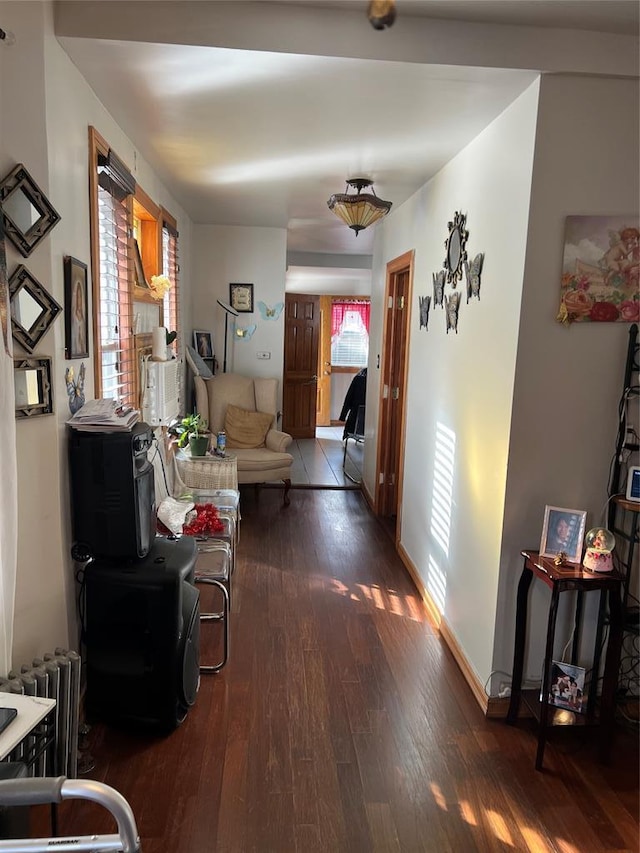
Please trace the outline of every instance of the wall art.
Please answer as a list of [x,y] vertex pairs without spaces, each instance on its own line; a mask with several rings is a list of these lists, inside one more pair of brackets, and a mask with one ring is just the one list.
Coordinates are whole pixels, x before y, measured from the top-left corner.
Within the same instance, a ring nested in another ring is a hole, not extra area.
[[2,206],[2,216],[6,235],[14,244],[24,257],[28,257],[39,243],[59,221],[60,217],[23,165],[19,163],[0,183],[0,202]]
[[428,329],[428,322],[432,296],[428,295],[424,297],[419,296],[419,328],[423,328]]
[[9,296],[9,290],[7,276],[6,256],[4,238],[4,230],[2,217],[0,214],[0,325],[2,329],[2,336],[5,352],[11,357],[11,338],[9,334],[9,319],[10,315]]
[[67,256],[64,261],[65,311],[65,335],[66,359],[72,359],[89,356],[88,343],[88,300],[87,265],[73,257]]
[[257,328],[257,324],[252,324],[247,327],[240,327],[234,321],[233,328],[233,337],[238,340],[247,341],[251,339]]
[[464,264],[467,286],[467,304],[472,297],[480,298],[480,278],[484,257],[484,253],[478,253],[470,264],[465,260]]
[[282,302],[277,303],[273,306],[268,306],[262,301],[258,301],[257,305],[261,315],[264,320],[276,320],[279,318],[284,307],[284,303]]
[[446,270],[441,270],[437,273],[432,273],[433,283],[433,288],[434,292],[433,297],[433,302],[434,306],[443,306],[444,290]]
[[34,350],[38,342],[48,330],[62,308],[50,295],[43,286],[27,269],[24,265],[19,265],[9,279],[10,305],[13,337],[30,353]]
[[230,283],[230,297],[229,301],[232,308],[236,311],[242,313],[253,313],[254,309],[254,287],[252,283]]
[[443,264],[446,274],[446,280],[455,289],[459,280],[461,280],[463,265],[467,258],[466,245],[469,235],[466,229],[466,215],[456,211],[453,220],[447,223],[449,234],[445,242],[446,254]]
[[639,275],[640,271],[640,219],[639,215],[589,216],[576,215],[566,217],[562,272],[560,308],[556,319],[566,325],[576,322],[638,322],[640,315]]
[[193,344],[194,348],[201,358],[206,359],[212,359],[214,352],[211,331],[193,330]]
[[85,403],[84,385],[85,381],[85,365],[82,361],[76,379],[73,367],[68,367],[65,372],[65,380],[70,411],[73,416]]
[[51,384],[51,369],[52,359],[48,357],[30,358],[14,359],[15,401],[15,418],[27,418],[53,413],[53,390]]
[[445,296],[446,308],[446,329],[447,335],[450,329],[457,333],[458,318],[460,299],[460,293],[456,291],[449,296]]

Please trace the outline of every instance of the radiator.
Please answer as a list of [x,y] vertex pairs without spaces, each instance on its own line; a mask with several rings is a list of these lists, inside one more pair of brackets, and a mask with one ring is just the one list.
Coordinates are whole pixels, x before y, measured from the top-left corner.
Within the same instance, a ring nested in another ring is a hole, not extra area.
[[[55,652],[33,660],[31,665],[22,665],[20,672],[11,671],[6,678],[0,678],[0,691],[51,698],[56,699],[53,748],[38,758],[33,770],[35,776],[64,776],[77,779],[81,659],[77,652],[56,648]],[[20,755],[12,755],[11,760],[20,760]]]

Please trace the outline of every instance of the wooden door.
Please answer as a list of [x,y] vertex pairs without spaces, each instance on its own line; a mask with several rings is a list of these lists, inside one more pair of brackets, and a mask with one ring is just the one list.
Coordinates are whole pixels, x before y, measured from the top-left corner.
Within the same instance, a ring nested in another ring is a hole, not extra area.
[[286,293],[285,298],[285,332],[284,355],[283,406],[283,430],[296,438],[314,438],[316,424],[317,376],[320,321],[320,298],[316,296]]
[[396,519],[396,532],[400,509],[399,499],[401,492],[403,465],[404,421],[406,402],[406,371],[412,283],[413,252],[409,252],[387,265],[386,312],[383,336],[383,370],[380,406],[377,480],[378,484],[377,511],[380,516]]
[[330,296],[320,296],[320,338],[317,373],[318,377],[316,414],[316,426],[330,426],[331,420],[330,412],[331,408],[331,308],[332,300]]

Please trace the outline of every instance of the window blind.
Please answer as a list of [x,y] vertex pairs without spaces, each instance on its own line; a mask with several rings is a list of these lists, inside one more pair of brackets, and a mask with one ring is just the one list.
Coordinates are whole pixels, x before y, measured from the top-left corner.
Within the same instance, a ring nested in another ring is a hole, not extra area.
[[112,181],[103,181],[100,175],[98,186],[99,287],[100,311],[98,329],[99,338],[98,349],[101,362],[101,375],[102,387],[98,390],[103,398],[111,398],[123,405],[135,405],[135,351],[132,330],[132,307],[129,285],[131,277],[131,267],[129,245],[128,212],[125,198],[119,198],[112,194],[113,185]]
[[[164,296],[164,316],[166,328],[177,331],[177,338],[173,345],[175,352],[179,354],[181,345],[179,285],[178,240],[178,233],[174,226],[170,223],[163,221],[162,234],[162,272],[171,281],[171,288]],[[183,411],[182,402],[184,398],[184,374],[180,370],[178,384],[178,398],[179,410]]]

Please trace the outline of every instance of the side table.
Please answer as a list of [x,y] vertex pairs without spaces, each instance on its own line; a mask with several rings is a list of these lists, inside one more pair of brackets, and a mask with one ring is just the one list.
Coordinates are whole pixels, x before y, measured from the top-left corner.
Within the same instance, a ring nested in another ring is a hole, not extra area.
[[[573,590],[579,593],[575,616],[575,628],[572,651],[572,663],[576,664],[580,629],[582,593],[589,591],[599,591],[609,597],[610,627],[599,707],[596,711],[596,687],[599,675],[594,671],[589,691],[586,714],[574,713],[574,723],[580,725],[598,725],[600,730],[600,757],[603,762],[607,760],[613,737],[618,664],[622,639],[623,617],[621,596],[622,578],[618,572],[592,573],[575,562],[556,567],[553,558],[543,557],[533,551],[521,551],[525,565],[518,585],[513,673],[510,704],[506,720],[510,725],[516,722],[522,698],[539,722],[538,743],[535,767],[541,771],[548,728],[555,724],[552,714],[554,707],[549,702],[556,622],[560,593]],[[522,691],[522,684],[527,627],[528,595],[533,578],[543,581],[551,590],[541,691]]]
[[189,488],[206,490],[229,489],[238,490],[237,467],[237,458],[235,454],[229,452],[223,457],[211,454],[200,457],[192,457],[188,452],[180,451],[175,456],[178,474],[185,486]]

